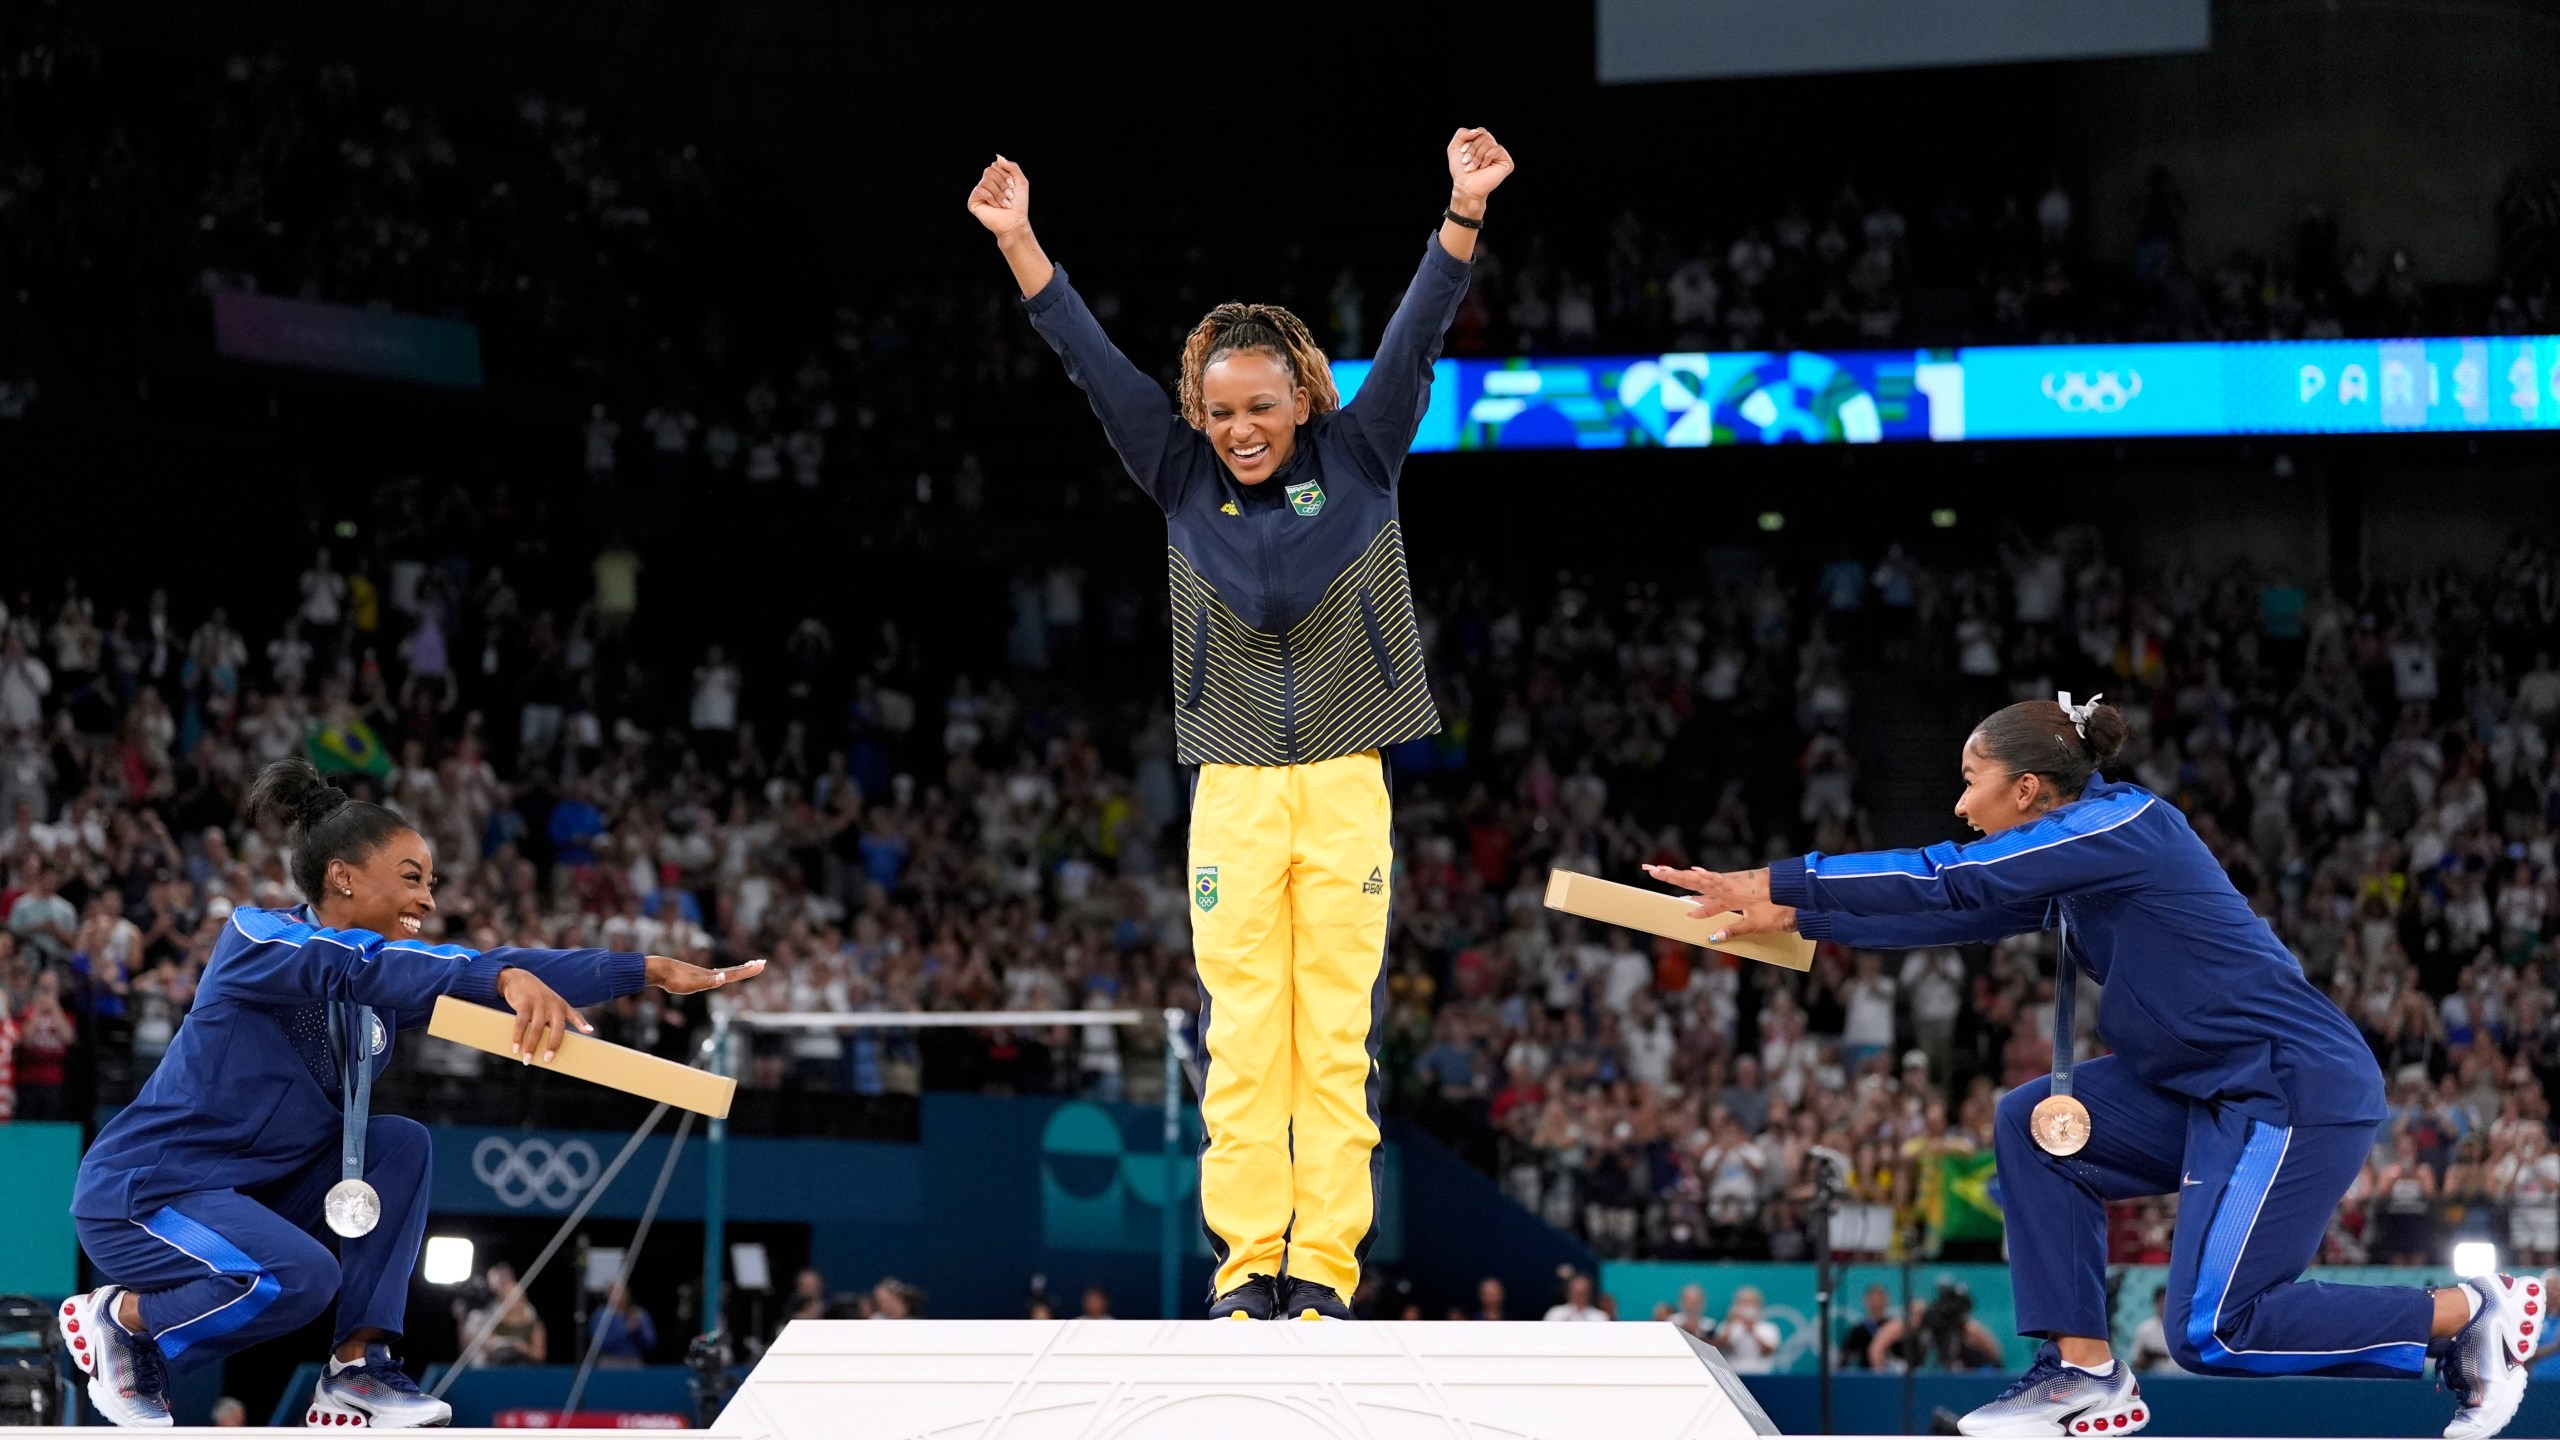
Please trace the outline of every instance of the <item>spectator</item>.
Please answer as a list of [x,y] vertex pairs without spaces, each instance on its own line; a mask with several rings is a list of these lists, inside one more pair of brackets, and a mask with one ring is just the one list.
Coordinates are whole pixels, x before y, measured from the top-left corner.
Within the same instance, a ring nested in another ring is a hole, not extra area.
[[703,663],[695,670],[690,716],[694,738],[708,763],[724,763],[739,722],[740,671],[726,659],[721,645],[712,645],[707,652]]
[[1763,1296],[1758,1287],[1747,1285],[1737,1288],[1727,1317],[1716,1331],[1715,1344],[1739,1374],[1767,1374],[1774,1371],[1780,1336],[1777,1326],[1763,1314]]
[[1103,1287],[1097,1284],[1087,1286],[1082,1293],[1080,1318],[1088,1320],[1109,1320],[1115,1318],[1111,1313],[1109,1292]]
[[1567,1275],[1563,1300],[1548,1309],[1542,1319],[1549,1322],[1604,1322],[1610,1318],[1593,1304],[1593,1285],[1590,1277],[1578,1271]]
[[218,1398],[211,1408],[211,1417],[213,1425],[220,1428],[245,1428],[248,1423],[245,1405],[237,1398],[226,1395]]
[[44,722],[43,703],[52,690],[52,675],[45,663],[31,654],[21,633],[13,629],[0,639],[0,731],[35,732]]
[[16,1062],[16,1049],[22,1034],[9,1002],[9,995],[5,985],[0,985],[0,1124],[16,1118],[18,1104]]
[[1843,1332],[1839,1342],[1837,1363],[1843,1369],[1871,1368],[1874,1364],[1875,1342],[1878,1336],[1893,1320],[1889,1296],[1883,1284],[1869,1284],[1863,1294],[1863,1315]]
[[466,1335],[489,1334],[476,1363],[483,1368],[547,1363],[547,1329],[521,1289],[512,1266],[502,1262],[489,1267],[484,1279],[488,1299],[479,1307],[465,1311],[464,1302],[457,1300],[455,1308]]
[[595,558],[592,567],[595,585],[593,605],[599,636],[605,638],[617,638],[628,627],[637,609],[639,576],[644,567],[641,558],[626,545],[616,541]]
[[870,1314],[868,1318],[886,1320],[923,1319],[924,1315],[925,1292],[918,1287],[893,1277],[886,1277],[875,1286],[870,1296]]
[[622,1280],[613,1282],[594,1321],[597,1364],[603,1368],[640,1368],[657,1346],[657,1334],[651,1316],[629,1294]]
[[1683,1285],[1678,1293],[1677,1304],[1665,1318],[1689,1335],[1712,1342],[1717,1332],[1716,1324],[1706,1313],[1707,1300],[1703,1286],[1690,1282]]
[[2165,1338],[2165,1286],[2155,1286],[2152,1298],[2152,1311],[2136,1328],[2131,1353],[2126,1362],[2138,1371],[2146,1373],[2180,1373]]
[[48,970],[66,968],[79,936],[80,917],[71,902],[58,893],[64,876],[59,864],[49,859],[36,861],[31,879],[9,913],[9,930],[16,938],[20,949],[37,965]]
[[1898,986],[1909,1004],[1911,1032],[1933,1075],[1951,1075],[1957,1020],[1963,1009],[1966,974],[1961,953],[1947,946],[1908,951],[1902,962]]
[[1501,1321],[1507,1318],[1505,1311],[1505,1288],[1498,1278],[1488,1276],[1479,1282],[1475,1312],[1466,1318],[1479,1321]]
[[2548,1266],[2560,1259],[2560,1153],[2555,1153],[2544,1129],[2538,1125],[2518,1126],[2512,1145],[2489,1168],[2488,1195],[2506,1208],[2510,1218],[2508,1238],[2512,1256],[2517,1266]]
[[803,1268],[795,1277],[783,1318],[784,1325],[792,1320],[837,1318],[822,1273],[814,1268]]
[[1842,1031],[1843,1064],[1852,1076],[1862,1070],[1867,1060],[1891,1050],[1895,1033],[1895,1001],[1898,989],[1896,980],[1881,973],[1881,957],[1867,950],[1855,953],[1855,970],[1841,992],[1847,1015]]
[[55,1121],[70,1118],[65,1106],[66,1062],[79,1035],[77,1023],[61,1004],[59,972],[49,969],[36,973],[28,1006],[17,1014],[14,1062],[17,1120]]

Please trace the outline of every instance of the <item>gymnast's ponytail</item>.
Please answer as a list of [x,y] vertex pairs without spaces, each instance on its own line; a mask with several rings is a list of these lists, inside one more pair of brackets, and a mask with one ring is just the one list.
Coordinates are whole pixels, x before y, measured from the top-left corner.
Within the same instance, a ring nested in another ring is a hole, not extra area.
[[2077,799],[2092,776],[2118,756],[2130,733],[2126,720],[2116,708],[2099,703],[2098,697],[2073,706],[2067,692],[2057,700],[2022,701],[2004,708],[1981,722],[1974,733],[1987,757],[2019,774],[2036,774],[2064,799]]
[[286,826],[287,844],[292,853],[291,877],[305,898],[316,903],[323,897],[329,863],[340,859],[352,866],[363,864],[391,838],[412,827],[397,814],[381,806],[354,799],[324,779],[309,761],[295,756],[269,765],[259,773],[249,793],[246,810],[253,820],[272,815]]

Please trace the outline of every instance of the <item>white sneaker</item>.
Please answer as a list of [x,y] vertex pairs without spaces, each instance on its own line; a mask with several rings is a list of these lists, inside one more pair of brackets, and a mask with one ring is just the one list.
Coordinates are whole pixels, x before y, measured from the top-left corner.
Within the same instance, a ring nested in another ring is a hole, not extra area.
[[2494,1274],[2463,1282],[2481,1296],[2481,1305],[2439,1362],[2440,1374],[2460,1404],[2444,1433],[2448,1440],[2485,1440],[2500,1433],[2512,1420],[2520,1405],[2529,1375],[2528,1364],[2548,1323],[2548,1299],[2539,1278]]
[[120,1427],[170,1427],[173,1423],[168,1399],[165,1360],[153,1339],[128,1333],[113,1315],[126,1290],[112,1285],[65,1300],[57,1313],[57,1326],[67,1351],[88,1379],[85,1390],[99,1416]]

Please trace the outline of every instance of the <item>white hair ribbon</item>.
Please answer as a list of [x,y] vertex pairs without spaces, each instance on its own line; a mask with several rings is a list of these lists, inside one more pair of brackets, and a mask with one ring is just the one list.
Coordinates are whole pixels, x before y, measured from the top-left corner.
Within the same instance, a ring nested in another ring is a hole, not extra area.
[[2085,741],[2090,720],[2103,697],[2103,693],[2092,695],[2087,701],[2075,705],[2071,692],[2057,692],[2057,701],[2081,738]]

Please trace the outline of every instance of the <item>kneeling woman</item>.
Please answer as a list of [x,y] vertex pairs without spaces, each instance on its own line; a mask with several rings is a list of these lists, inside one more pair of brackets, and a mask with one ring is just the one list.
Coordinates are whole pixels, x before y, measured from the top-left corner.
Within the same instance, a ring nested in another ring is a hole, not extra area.
[[2061,927],[2068,957],[2106,986],[2100,1032],[2114,1053],[2078,1067],[2072,1092],[2086,1107],[2085,1145],[2048,1154],[2029,1127],[2049,1080],[2018,1087],[2001,1102],[1995,1144],[2021,1333],[2050,1339],[2024,1379],[1961,1421],[1962,1433],[1987,1436],[2112,1435],[2144,1429],[2150,1417],[2129,1368],[2110,1354],[2105,1203],[2172,1193],[2179,1202],[2164,1324],[2173,1358],[2187,1371],[2232,1375],[2418,1376],[2433,1352],[2458,1403],[2449,1440],[2494,1436],[2514,1417],[2544,1317],[2540,1281],[2491,1275],[2435,1290],[2300,1281],[2386,1115],[2379,1069],[2360,1035],[2247,904],[2177,809],[2151,792],[2098,775],[2126,739],[2125,721],[2109,706],[2014,704],[1985,719],[1964,744],[1958,816],[1987,838],[1902,852],[1804,856],[1738,874],[1647,869],[1704,897],[1698,916],[1742,909],[1731,935],[1783,930],[1879,949],[1947,945]]
[[[663,957],[593,950],[472,950],[423,942],[423,920],[435,909],[433,857],[425,840],[392,810],[348,798],[298,758],[267,767],[251,792],[251,815],[274,814],[287,821],[294,882],[311,903],[291,910],[236,909],[208,961],[194,1006],[140,1097],[104,1127],[81,1164],[72,1208],[80,1246],[108,1284],[64,1303],[57,1320],[100,1414],[119,1426],[170,1426],[166,1367],[194,1368],[302,1326],[336,1301],[336,1347],[309,1405],[315,1422],[405,1428],[446,1424],[450,1407],[419,1392],[392,1357],[428,1213],[430,1137],[415,1120],[362,1114],[372,1078],[389,1065],[391,1034],[424,1025],[440,995],[513,1009],[520,1049],[549,1058],[568,1028],[590,1029],[574,1010],[654,986],[680,994],[755,975],[763,961],[718,972]],[[324,1198],[342,1178],[342,1143],[360,1134],[362,1175],[379,1199],[378,1223],[332,1250],[320,1237]]]

